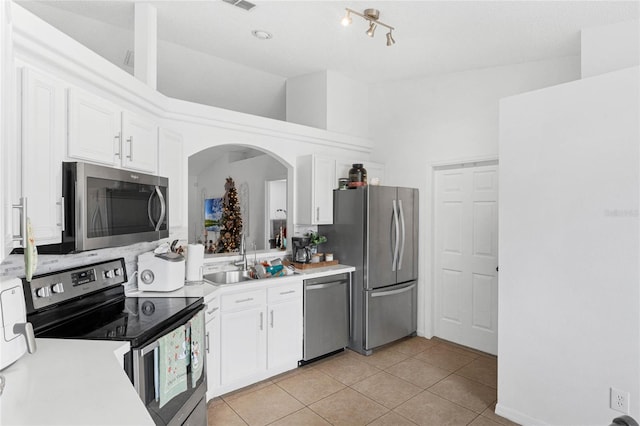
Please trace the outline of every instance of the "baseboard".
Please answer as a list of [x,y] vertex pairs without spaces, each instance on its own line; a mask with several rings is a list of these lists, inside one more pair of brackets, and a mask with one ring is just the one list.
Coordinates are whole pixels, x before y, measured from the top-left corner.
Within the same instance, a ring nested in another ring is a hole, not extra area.
[[513,409],[506,407],[498,402],[496,405],[495,412],[498,415],[518,424],[525,426],[548,426],[548,424],[538,419],[532,417]]

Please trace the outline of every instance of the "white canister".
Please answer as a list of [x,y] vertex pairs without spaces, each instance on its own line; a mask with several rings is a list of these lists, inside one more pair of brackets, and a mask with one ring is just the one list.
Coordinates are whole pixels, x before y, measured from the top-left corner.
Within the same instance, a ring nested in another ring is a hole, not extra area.
[[325,261],[328,262],[333,261],[333,254],[331,253],[325,253]]
[[203,270],[204,250],[204,246],[201,244],[190,244],[187,246],[186,253],[185,280],[188,282],[199,282],[203,280]]

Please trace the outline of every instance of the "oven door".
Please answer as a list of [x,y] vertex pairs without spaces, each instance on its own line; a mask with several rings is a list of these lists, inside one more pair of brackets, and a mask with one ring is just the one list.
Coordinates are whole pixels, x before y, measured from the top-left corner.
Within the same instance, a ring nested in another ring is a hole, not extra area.
[[[133,384],[136,390],[154,421],[158,425],[198,425],[207,426],[206,407],[206,359],[203,343],[201,360],[204,364],[199,379],[193,384],[192,379],[194,374],[192,361],[187,365],[186,378],[187,385],[185,390],[174,396],[161,407],[159,396],[160,381],[159,362],[160,340],[158,339],[142,347],[132,349]],[[204,324],[203,318],[199,341],[205,343]],[[168,329],[167,334],[178,328],[184,324],[175,324],[172,329]],[[191,340],[195,340],[195,336],[191,336]],[[189,330],[188,318],[186,325]],[[193,328],[189,331],[193,333]]]

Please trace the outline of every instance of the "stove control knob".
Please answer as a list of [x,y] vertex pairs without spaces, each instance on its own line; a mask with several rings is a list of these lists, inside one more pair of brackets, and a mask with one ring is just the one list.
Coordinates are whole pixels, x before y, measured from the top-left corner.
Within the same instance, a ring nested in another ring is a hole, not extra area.
[[63,283],[62,282],[58,282],[60,283],[57,283],[52,286],[51,287],[52,292],[57,294],[65,292],[64,291]]
[[51,294],[50,289],[47,285],[47,287],[42,287],[36,290],[36,296],[42,298],[49,297]]
[[104,272],[104,277],[107,278],[113,278],[115,275],[113,270],[108,270]]

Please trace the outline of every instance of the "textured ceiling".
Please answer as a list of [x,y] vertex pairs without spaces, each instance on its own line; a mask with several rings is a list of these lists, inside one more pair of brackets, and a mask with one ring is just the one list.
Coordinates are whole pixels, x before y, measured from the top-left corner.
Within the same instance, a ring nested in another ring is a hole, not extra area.
[[[160,39],[187,47],[231,62],[286,78],[328,69],[362,81],[372,83],[576,55],[580,53],[579,41],[580,29],[639,18],[639,5],[637,1],[620,2],[608,1],[357,1],[254,1],[257,5],[252,11],[246,11],[218,0],[203,1],[150,1],[158,10],[158,35]],[[77,0],[73,1],[21,1],[17,2],[45,19],[56,9],[105,22],[129,31],[133,30],[134,2],[130,0],[118,1]],[[367,28],[365,21],[354,15],[351,27],[341,27],[340,22],[346,6],[359,11],[373,6],[381,11],[380,20],[395,27],[394,36],[397,44],[388,48],[385,43],[385,28],[379,27],[373,39],[363,34]],[[89,45],[126,43],[116,40],[105,40],[104,35],[85,31],[79,41]],[[250,34],[255,28],[273,33],[272,40],[258,40]],[[73,19],[67,19],[56,24],[61,30],[74,25]],[[124,51],[133,46],[109,46]]]

